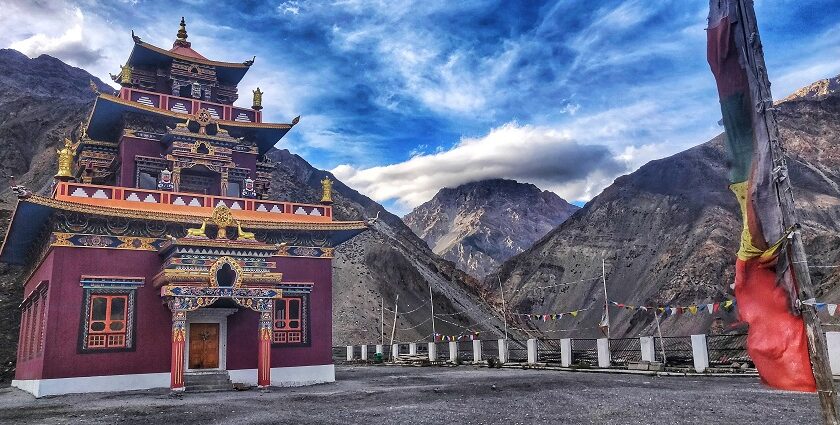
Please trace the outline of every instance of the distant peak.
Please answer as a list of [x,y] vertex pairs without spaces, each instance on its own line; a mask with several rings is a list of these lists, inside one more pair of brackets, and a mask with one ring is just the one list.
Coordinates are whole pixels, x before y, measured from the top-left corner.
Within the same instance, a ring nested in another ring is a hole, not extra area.
[[802,100],[819,100],[836,95],[840,90],[840,75],[834,77],[820,80],[801,88],[782,100],[782,102]]

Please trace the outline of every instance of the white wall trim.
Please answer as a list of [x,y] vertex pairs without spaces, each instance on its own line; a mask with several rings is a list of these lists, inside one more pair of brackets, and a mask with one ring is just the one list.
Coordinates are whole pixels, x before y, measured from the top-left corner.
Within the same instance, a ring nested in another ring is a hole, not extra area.
[[36,397],[77,393],[111,392],[139,390],[154,388],[167,388],[170,384],[170,372],[158,373],[99,376],[27,380],[13,380],[11,385],[22,390],[32,394]]
[[[227,317],[239,310],[232,308],[204,308],[187,312],[186,333],[184,360],[184,371],[188,372],[218,370],[226,370],[227,333]],[[214,323],[219,324],[219,367],[216,369],[189,369],[190,328],[191,323]]]
[[[286,367],[271,368],[271,386],[282,387],[290,387],[335,382],[335,368],[333,364],[327,365],[302,366]],[[235,383],[241,383],[253,385],[257,385],[257,369],[228,370],[231,381]]]

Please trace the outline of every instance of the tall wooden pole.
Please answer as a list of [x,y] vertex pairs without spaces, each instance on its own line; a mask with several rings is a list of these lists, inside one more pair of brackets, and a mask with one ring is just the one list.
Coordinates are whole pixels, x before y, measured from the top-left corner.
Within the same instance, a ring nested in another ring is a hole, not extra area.
[[384,330],[384,297],[381,297],[381,306],[380,315],[381,323],[380,330],[381,344],[384,345],[384,335],[385,337]]
[[607,335],[608,340],[610,337],[610,327],[609,304],[609,300],[607,291],[605,269],[605,260],[602,256],[602,281],[605,298],[604,303],[604,315],[606,319]]
[[667,364],[666,351],[665,353],[664,343],[661,332],[659,316],[658,312],[655,309],[654,312],[655,320],[657,332],[659,339],[662,358],[662,362],[663,368]]
[[498,278],[500,289],[500,293],[502,301],[503,307],[503,312],[504,332],[504,336],[505,342],[508,338],[507,319],[505,299],[503,288],[500,278],[499,274]]
[[[798,299],[807,299],[814,298],[814,292],[800,231],[800,226],[795,208],[791,184],[774,111],[772,97],[752,0],[738,0],[739,16],[742,31],[734,35],[740,39],[738,44],[745,47],[745,53],[747,61],[747,72],[751,73],[757,84],[759,98],[754,100],[761,111],[771,146],[771,152],[774,163],[775,183],[785,228],[796,227],[789,237],[790,247],[789,254],[792,271],[799,292]],[[810,358],[822,412],[824,424],[840,425],[836,402],[836,393],[828,359],[827,346],[821,323],[814,307],[804,306],[801,310],[806,330]]]
[[433,334],[432,337],[433,337],[431,341],[436,342],[436,333],[435,320],[434,307],[433,300],[432,285],[431,280],[429,284],[430,295],[431,317]]
[[394,320],[392,330],[390,341],[391,349],[391,355],[392,361],[395,359],[398,353],[394,353],[393,346],[397,321],[398,311],[398,304],[399,294],[397,294],[395,302],[394,316]]

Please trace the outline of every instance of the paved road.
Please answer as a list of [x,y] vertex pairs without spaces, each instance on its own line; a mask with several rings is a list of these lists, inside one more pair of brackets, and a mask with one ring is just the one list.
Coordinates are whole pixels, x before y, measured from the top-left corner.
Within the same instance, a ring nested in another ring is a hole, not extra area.
[[298,388],[277,388],[265,393],[257,391],[191,394],[178,398],[169,397],[168,391],[148,391],[116,394],[72,395],[37,400],[15,389],[0,389],[0,424],[62,424],[73,423],[108,424],[164,424],[168,423],[237,424],[293,423],[298,424],[345,424],[362,423],[391,424],[626,424],[818,424],[818,404],[815,395],[767,390],[755,378],[737,377],[708,378],[668,377],[508,369],[491,369],[463,366],[455,368],[368,366],[344,366],[337,368],[337,383]]

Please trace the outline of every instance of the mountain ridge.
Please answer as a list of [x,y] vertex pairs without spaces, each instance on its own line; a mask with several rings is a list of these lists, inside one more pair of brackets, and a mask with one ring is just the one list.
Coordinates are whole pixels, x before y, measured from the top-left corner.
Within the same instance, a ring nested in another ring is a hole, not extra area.
[[[601,275],[601,260],[606,262],[606,278],[610,301],[633,305],[687,305],[718,301],[733,297],[730,285],[734,279],[734,263],[741,226],[738,205],[728,187],[725,141],[723,133],[709,141],[666,158],[651,161],[632,173],[618,178],[568,220],[553,230],[529,249],[507,261],[483,281],[488,292],[498,288],[497,278],[502,281],[508,305],[518,311],[569,311],[587,305],[603,305],[604,298],[601,280],[577,281]],[[840,137],[840,95],[835,88],[815,97],[807,87],[799,94],[779,103],[777,112],[807,251],[813,264],[837,264],[840,253],[840,149],[835,141]],[[685,315],[662,321],[663,332],[674,334],[707,333],[714,319],[722,319],[728,326],[739,327],[737,312],[723,312],[712,315]],[[599,336],[597,327],[603,308],[598,307],[565,321],[546,325],[520,320],[520,326],[548,332],[554,337],[570,334],[556,329],[577,329],[575,336]],[[652,314],[611,309],[614,336],[650,335],[653,330]],[[819,296],[838,296],[839,270],[815,267],[813,273]],[[553,287],[548,292],[536,288]]]
[[552,192],[538,189],[535,185],[507,179],[488,179],[469,183],[452,188],[443,188],[430,200],[417,207],[403,218],[405,224],[430,246],[432,251],[448,260],[453,261],[463,270],[481,279],[500,263],[527,248],[579,209]]

